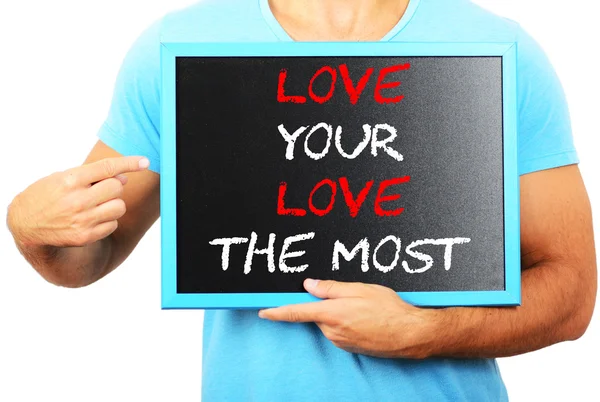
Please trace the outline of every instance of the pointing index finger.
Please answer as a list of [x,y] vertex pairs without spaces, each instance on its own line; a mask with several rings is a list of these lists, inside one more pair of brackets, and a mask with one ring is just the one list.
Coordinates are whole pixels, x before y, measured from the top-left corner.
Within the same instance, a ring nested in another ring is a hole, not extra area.
[[80,167],[80,180],[86,184],[90,184],[125,173],[140,171],[149,167],[149,161],[146,157],[140,156],[126,156],[122,157],[106,158]]

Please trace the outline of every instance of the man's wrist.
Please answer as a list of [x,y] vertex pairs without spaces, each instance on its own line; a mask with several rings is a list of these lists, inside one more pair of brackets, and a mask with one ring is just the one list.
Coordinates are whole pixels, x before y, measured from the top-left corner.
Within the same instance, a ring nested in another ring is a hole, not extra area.
[[478,331],[483,327],[482,314],[482,309],[478,307],[449,307],[435,310],[436,316],[434,320],[437,326],[436,331],[437,336],[432,355],[440,357],[447,356],[457,356],[469,354],[479,336]]
[[[450,307],[448,308],[423,308],[422,312],[425,328],[422,332],[423,336],[421,349],[419,352],[420,358],[426,358],[439,357],[453,355],[469,344],[475,335],[474,329],[464,325],[465,321],[474,326],[478,325],[474,321],[474,310],[469,311],[467,308]],[[472,317],[471,318],[465,317],[465,314]]]
[[[395,348],[394,357],[400,358],[419,359],[424,359],[442,355],[446,344],[446,338],[451,335],[450,332],[451,321],[443,309],[413,307],[408,313],[405,309],[401,314],[411,314],[415,319],[411,327],[404,327],[396,329],[398,336],[397,344]],[[405,320],[401,321],[406,324]]]
[[430,358],[442,354],[445,342],[447,337],[450,336],[449,332],[453,330],[449,328],[449,321],[444,309],[432,308],[423,308],[422,311],[423,316],[426,323],[426,329],[424,332],[425,342],[423,352],[422,354],[423,358]]

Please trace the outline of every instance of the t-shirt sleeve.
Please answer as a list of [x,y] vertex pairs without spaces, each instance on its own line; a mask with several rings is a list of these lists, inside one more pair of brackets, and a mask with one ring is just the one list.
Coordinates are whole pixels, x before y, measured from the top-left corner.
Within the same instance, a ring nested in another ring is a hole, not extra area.
[[161,20],[154,23],[142,32],[128,51],[122,63],[114,86],[114,90],[108,114],[105,120],[97,133],[97,137],[110,147],[125,156],[136,155],[146,156],[150,162],[149,170],[160,173],[160,32]]
[[518,153],[519,175],[537,171],[572,164],[579,163],[573,140],[569,111],[564,92],[558,77],[546,54],[537,42],[527,33],[519,28],[517,43],[518,107]]

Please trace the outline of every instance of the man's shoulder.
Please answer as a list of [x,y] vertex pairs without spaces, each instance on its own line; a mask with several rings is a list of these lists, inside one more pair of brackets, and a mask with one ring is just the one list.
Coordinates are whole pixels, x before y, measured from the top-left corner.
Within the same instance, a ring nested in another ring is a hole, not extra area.
[[513,42],[518,41],[518,37],[521,30],[520,26],[517,22],[494,13],[468,0],[417,0],[419,2],[416,12],[404,31],[394,39],[405,41],[409,40],[420,41],[461,42]]
[[263,17],[259,2],[244,0],[202,0],[194,4],[166,14],[162,20],[161,29],[161,40],[168,42],[184,41],[189,42],[236,42],[273,40],[272,34]]

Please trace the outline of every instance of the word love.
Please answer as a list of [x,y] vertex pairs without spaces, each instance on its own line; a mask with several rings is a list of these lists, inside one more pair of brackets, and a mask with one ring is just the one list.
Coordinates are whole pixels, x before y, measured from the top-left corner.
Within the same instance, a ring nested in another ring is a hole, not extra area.
[[[265,255],[269,272],[274,273],[278,267],[282,273],[297,273],[305,271],[309,267],[309,263],[295,266],[289,265],[288,259],[301,257],[306,254],[306,250],[289,251],[293,244],[315,239],[315,232],[299,234],[285,238],[276,264],[275,253],[276,234],[270,233],[267,247],[262,249],[257,248],[258,234],[252,231],[250,238],[244,237],[220,238],[210,241],[209,245],[222,246],[221,260],[223,270],[226,271],[229,267],[232,246],[237,245],[247,244],[244,263],[244,274],[250,274],[255,255]],[[399,263],[402,246],[401,238],[391,235],[379,241],[371,253],[369,238],[362,238],[350,251],[343,243],[338,240],[334,244],[332,256],[332,271],[340,270],[341,259],[350,262],[360,254],[361,271],[367,273],[370,268],[370,260],[376,269],[384,273],[390,273]],[[427,271],[435,264],[432,256],[416,249],[423,246],[444,246],[444,267],[446,271],[451,270],[452,256],[454,246],[470,243],[470,238],[457,237],[455,238],[429,239],[417,240],[408,244],[405,249],[406,254],[416,260],[420,261],[424,264],[418,267],[412,266],[405,260],[401,263],[403,269],[409,274],[419,274]],[[394,256],[391,262],[383,262],[379,256],[380,250],[386,243],[391,243],[394,248]]]
[[[315,185],[308,197],[308,208],[314,215],[321,216],[327,215],[334,207],[338,187],[336,182],[326,178]],[[385,190],[391,186],[409,182],[411,176],[405,176],[386,180],[380,182],[374,204],[374,211],[377,216],[396,216],[401,214],[405,208],[397,208],[393,210],[386,210],[382,208],[381,203],[386,202],[395,201],[401,197],[401,194],[384,195]],[[338,181],[346,204],[351,217],[355,218],[358,214],[369,192],[373,186],[374,180],[368,181],[365,185],[355,197],[352,192],[346,177],[341,177]],[[304,216],[308,213],[305,209],[297,208],[288,208],[285,204],[285,198],[288,184],[281,181],[278,194],[277,211],[278,215]],[[313,198],[317,191],[322,188],[327,189],[330,193],[330,200],[328,204],[325,208],[320,208],[314,205]]]
[[[335,91],[335,87],[338,76],[337,70],[329,66],[324,66],[315,72],[308,85],[307,91],[310,98],[316,103],[323,104],[330,100],[333,96]],[[396,72],[410,69],[410,64],[406,63],[382,68],[379,72],[374,91],[373,97],[375,101],[381,104],[397,103],[403,99],[405,95],[399,95],[392,97],[385,97],[380,93],[384,89],[389,89],[397,87],[402,83],[398,81],[384,82],[387,75]],[[374,68],[368,68],[355,86],[352,80],[346,64],[342,64],[338,68],[351,104],[357,103],[369,80],[374,71]],[[289,102],[293,103],[302,104],[307,102],[307,97],[300,95],[287,95],[285,91],[285,85],[287,78],[288,69],[282,69],[279,75],[277,95],[277,101],[281,103]],[[320,96],[314,92],[314,83],[320,77],[328,77],[330,85],[328,92]]]

